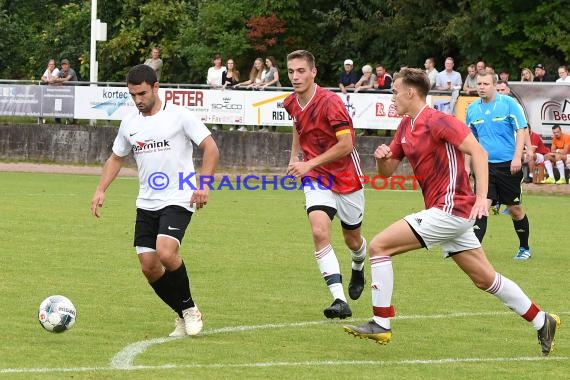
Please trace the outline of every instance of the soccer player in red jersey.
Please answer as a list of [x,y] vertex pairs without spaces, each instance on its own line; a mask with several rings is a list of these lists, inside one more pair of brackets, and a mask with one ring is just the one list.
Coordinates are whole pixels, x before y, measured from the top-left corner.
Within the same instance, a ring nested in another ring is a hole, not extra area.
[[[357,300],[363,291],[365,281],[363,268],[366,255],[366,242],[360,232],[364,213],[364,195],[360,179],[362,175],[359,156],[354,146],[355,137],[352,121],[340,97],[331,91],[323,89],[315,83],[316,69],[314,56],[309,51],[299,50],[289,54],[287,58],[288,76],[295,91],[283,101],[285,108],[292,117],[294,122],[291,156],[287,170],[287,174],[296,178],[302,178],[306,202],[305,206],[312,232],[315,249],[314,254],[321,273],[332,295],[333,303],[323,311],[327,318],[346,318],[352,315],[344,293],[339,262],[331,245],[331,225],[335,214],[340,218],[345,243],[350,250],[352,261],[352,274],[348,289],[350,298]],[[304,159],[298,159],[301,152]]]
[[[428,107],[425,100],[431,86],[427,75],[420,69],[405,69],[396,74],[393,89],[393,100],[398,114],[408,116],[403,118],[390,145],[381,145],[374,151],[379,175],[390,177],[404,157],[408,159],[421,186],[426,209],[407,216],[391,225],[373,238],[369,245],[371,268],[373,319],[362,326],[344,326],[345,331],[355,336],[371,339],[386,345],[392,338],[391,319],[396,314],[391,302],[394,280],[392,265],[392,256],[423,247],[428,249],[437,244],[442,245],[444,257],[450,257],[470,278],[478,288],[494,295],[508,307],[533,325],[536,330],[543,355],[548,355],[552,350],[555,332],[560,324],[560,318],[539,309],[516,283],[496,272],[486,256],[473,230],[474,220],[488,214],[487,198],[488,178],[487,154],[466,125],[455,118]],[[466,153],[472,157],[471,161],[476,180],[476,194],[472,193],[464,163]]]

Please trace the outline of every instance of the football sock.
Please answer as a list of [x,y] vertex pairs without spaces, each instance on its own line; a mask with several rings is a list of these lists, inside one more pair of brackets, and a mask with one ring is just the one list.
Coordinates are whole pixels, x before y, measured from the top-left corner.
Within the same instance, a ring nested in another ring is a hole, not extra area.
[[339,262],[331,245],[329,245],[314,253],[320,271],[332,295],[333,299],[340,299],[346,302],[346,299],[342,285],[342,279]]
[[360,271],[363,269],[366,256],[366,252],[367,244],[366,240],[363,236],[362,239],[362,244],[358,251],[350,251],[351,255],[352,263],[352,269]]
[[158,296],[170,307],[177,313],[179,317],[182,317],[178,293],[173,283],[170,271],[166,271],[156,282],[150,284],[153,289]]
[[181,264],[178,268],[171,272],[174,282],[175,287],[178,291],[179,295],[179,301],[181,305],[181,311],[195,306],[194,302],[191,296],[189,279],[186,268],[183,260]]
[[394,317],[394,310],[391,305],[391,301],[393,290],[393,284],[394,280],[392,262],[390,256],[376,256],[370,258],[371,268],[371,285],[373,312],[374,315],[373,320],[379,325],[386,329],[391,329],[390,317]]
[[526,320],[532,323],[533,327],[537,330],[541,328],[544,321],[544,314],[528,297],[516,283],[496,272],[494,281],[490,288],[486,289],[485,291],[496,296],[498,298],[510,309],[518,314]]
[[487,226],[487,216],[482,216],[481,218],[477,219],[476,220],[473,229],[476,236],[480,243],[482,243],[484,237],[486,232]]
[[553,167],[552,162],[548,160],[545,160],[544,162],[544,166],[546,171],[548,175],[548,177],[554,178]]
[[560,175],[560,179],[565,179],[565,166],[563,161],[561,160],[557,161],[556,162],[556,166],[558,170]]
[[513,225],[516,232],[519,238],[520,244],[519,246],[525,248],[525,249],[529,249],[529,243],[528,245],[529,235],[529,222],[527,217],[526,214],[525,215],[522,219],[517,221],[513,220]]

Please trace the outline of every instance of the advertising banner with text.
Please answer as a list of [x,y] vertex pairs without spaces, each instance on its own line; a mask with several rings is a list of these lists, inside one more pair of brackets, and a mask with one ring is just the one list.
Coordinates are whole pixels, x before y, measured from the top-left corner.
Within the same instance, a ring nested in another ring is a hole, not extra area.
[[[121,120],[128,112],[136,112],[135,106],[129,93],[127,87],[55,86],[21,85],[17,84],[0,84],[0,115],[41,117],[39,116],[72,117],[79,119]],[[283,107],[284,99],[292,92],[288,91],[255,91],[165,88],[159,88],[159,95],[163,102],[184,106],[204,122],[211,124],[283,126],[292,126],[292,121]],[[566,132],[570,132],[570,86],[552,83],[519,83],[511,82],[510,86],[516,99],[521,103],[530,124],[542,136],[551,136],[551,126],[558,123]],[[362,129],[396,129],[401,119],[396,113],[389,93],[378,93],[370,92],[345,94],[337,92],[353,121],[355,128]],[[466,106],[478,97],[459,97],[456,103],[451,102],[451,96],[435,95],[427,98],[430,105],[449,111],[445,107],[454,108],[455,114],[460,120],[464,120]]]
[[570,85],[558,83],[520,83],[510,82],[509,85],[514,96],[523,107],[527,120],[535,132],[544,136],[552,136],[552,126],[556,124],[560,126],[566,133],[570,133]]
[[0,115],[9,116],[26,116],[39,117],[41,113],[41,87],[36,85],[16,85],[0,84]]

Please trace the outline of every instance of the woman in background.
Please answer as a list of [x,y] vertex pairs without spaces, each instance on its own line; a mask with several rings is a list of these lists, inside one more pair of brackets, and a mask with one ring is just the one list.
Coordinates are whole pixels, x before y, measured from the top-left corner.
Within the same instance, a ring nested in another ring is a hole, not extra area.
[[237,84],[236,86],[244,86],[247,88],[251,88],[263,83],[263,79],[266,74],[266,68],[262,58],[256,58],[252,67],[250,71],[249,79],[246,81]]
[[265,62],[267,69],[264,77],[263,78],[263,83],[262,83],[256,87],[262,89],[269,86],[282,87],[279,78],[279,73],[277,68],[275,59],[272,55],[266,58]]
[[534,76],[530,69],[526,68],[523,68],[521,72],[521,82],[533,82],[534,78]]
[[233,59],[229,58],[226,65],[226,71],[222,75],[222,86],[225,90],[226,87],[233,87],[239,83],[240,77],[239,71],[235,67],[235,63]]

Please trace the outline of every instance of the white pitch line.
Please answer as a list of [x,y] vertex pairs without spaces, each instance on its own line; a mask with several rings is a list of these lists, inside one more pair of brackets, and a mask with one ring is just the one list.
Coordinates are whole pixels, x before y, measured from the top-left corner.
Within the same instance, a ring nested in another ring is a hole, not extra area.
[[[181,338],[174,338],[164,337],[141,341],[130,344],[113,357],[110,363],[111,368],[126,369],[133,367],[133,363],[137,355],[141,354],[149,347],[153,345],[166,343]],[[271,324],[244,326],[227,327],[204,331],[199,335],[211,335],[215,334],[240,332],[256,330],[293,328],[329,324],[338,324],[338,322],[327,320],[304,322],[277,324]],[[438,319],[468,317],[491,317],[507,315],[512,315],[512,312],[486,312],[476,313],[458,312],[456,313],[425,315],[407,315],[397,316],[393,319],[399,320],[426,319]],[[369,320],[360,318],[354,318],[345,322],[349,323]]]
[[400,366],[429,365],[441,365],[467,363],[492,363],[515,362],[563,361],[568,361],[570,357],[558,357],[554,356],[544,357],[538,356],[534,357],[488,358],[452,358],[430,359],[415,359],[379,361],[365,360],[354,360],[350,361],[342,360],[311,361],[291,362],[270,362],[215,364],[188,364],[176,365],[172,364],[158,365],[139,365],[126,368],[98,367],[54,368],[12,368],[0,369],[0,374],[45,373],[53,373],[62,372],[66,373],[77,372],[118,371],[160,370],[179,369],[213,369],[236,368],[260,368],[283,367],[303,367],[326,366],[345,366],[349,365],[362,366],[377,366],[381,367]]
[[[109,367],[44,368],[6,368],[0,369],[0,374],[23,373],[87,372],[125,370],[129,371],[138,370],[181,369],[201,368],[205,369],[226,368],[290,367],[311,366],[333,366],[352,365],[389,366],[412,365],[440,365],[462,363],[517,362],[529,362],[546,360],[551,361],[568,361],[570,357],[559,357],[555,356],[543,357],[487,358],[466,358],[416,359],[385,361],[316,361],[294,362],[267,362],[230,364],[198,364],[176,365],[169,364],[152,366],[132,364],[136,356],[142,353],[150,346],[170,342],[181,339],[192,339],[190,338],[179,338],[163,337],[133,343],[126,347],[114,356]],[[338,321],[322,320],[318,321],[290,323],[226,327],[204,331],[199,335],[207,335],[268,329],[294,328],[328,324],[339,325]],[[486,312],[478,313],[458,312],[447,314],[417,315],[409,315],[395,316],[395,320],[434,319],[473,317],[494,317],[514,314],[510,312]],[[346,322],[355,322],[368,320],[365,318],[353,318]],[[560,312],[557,314],[568,315],[570,312]]]

